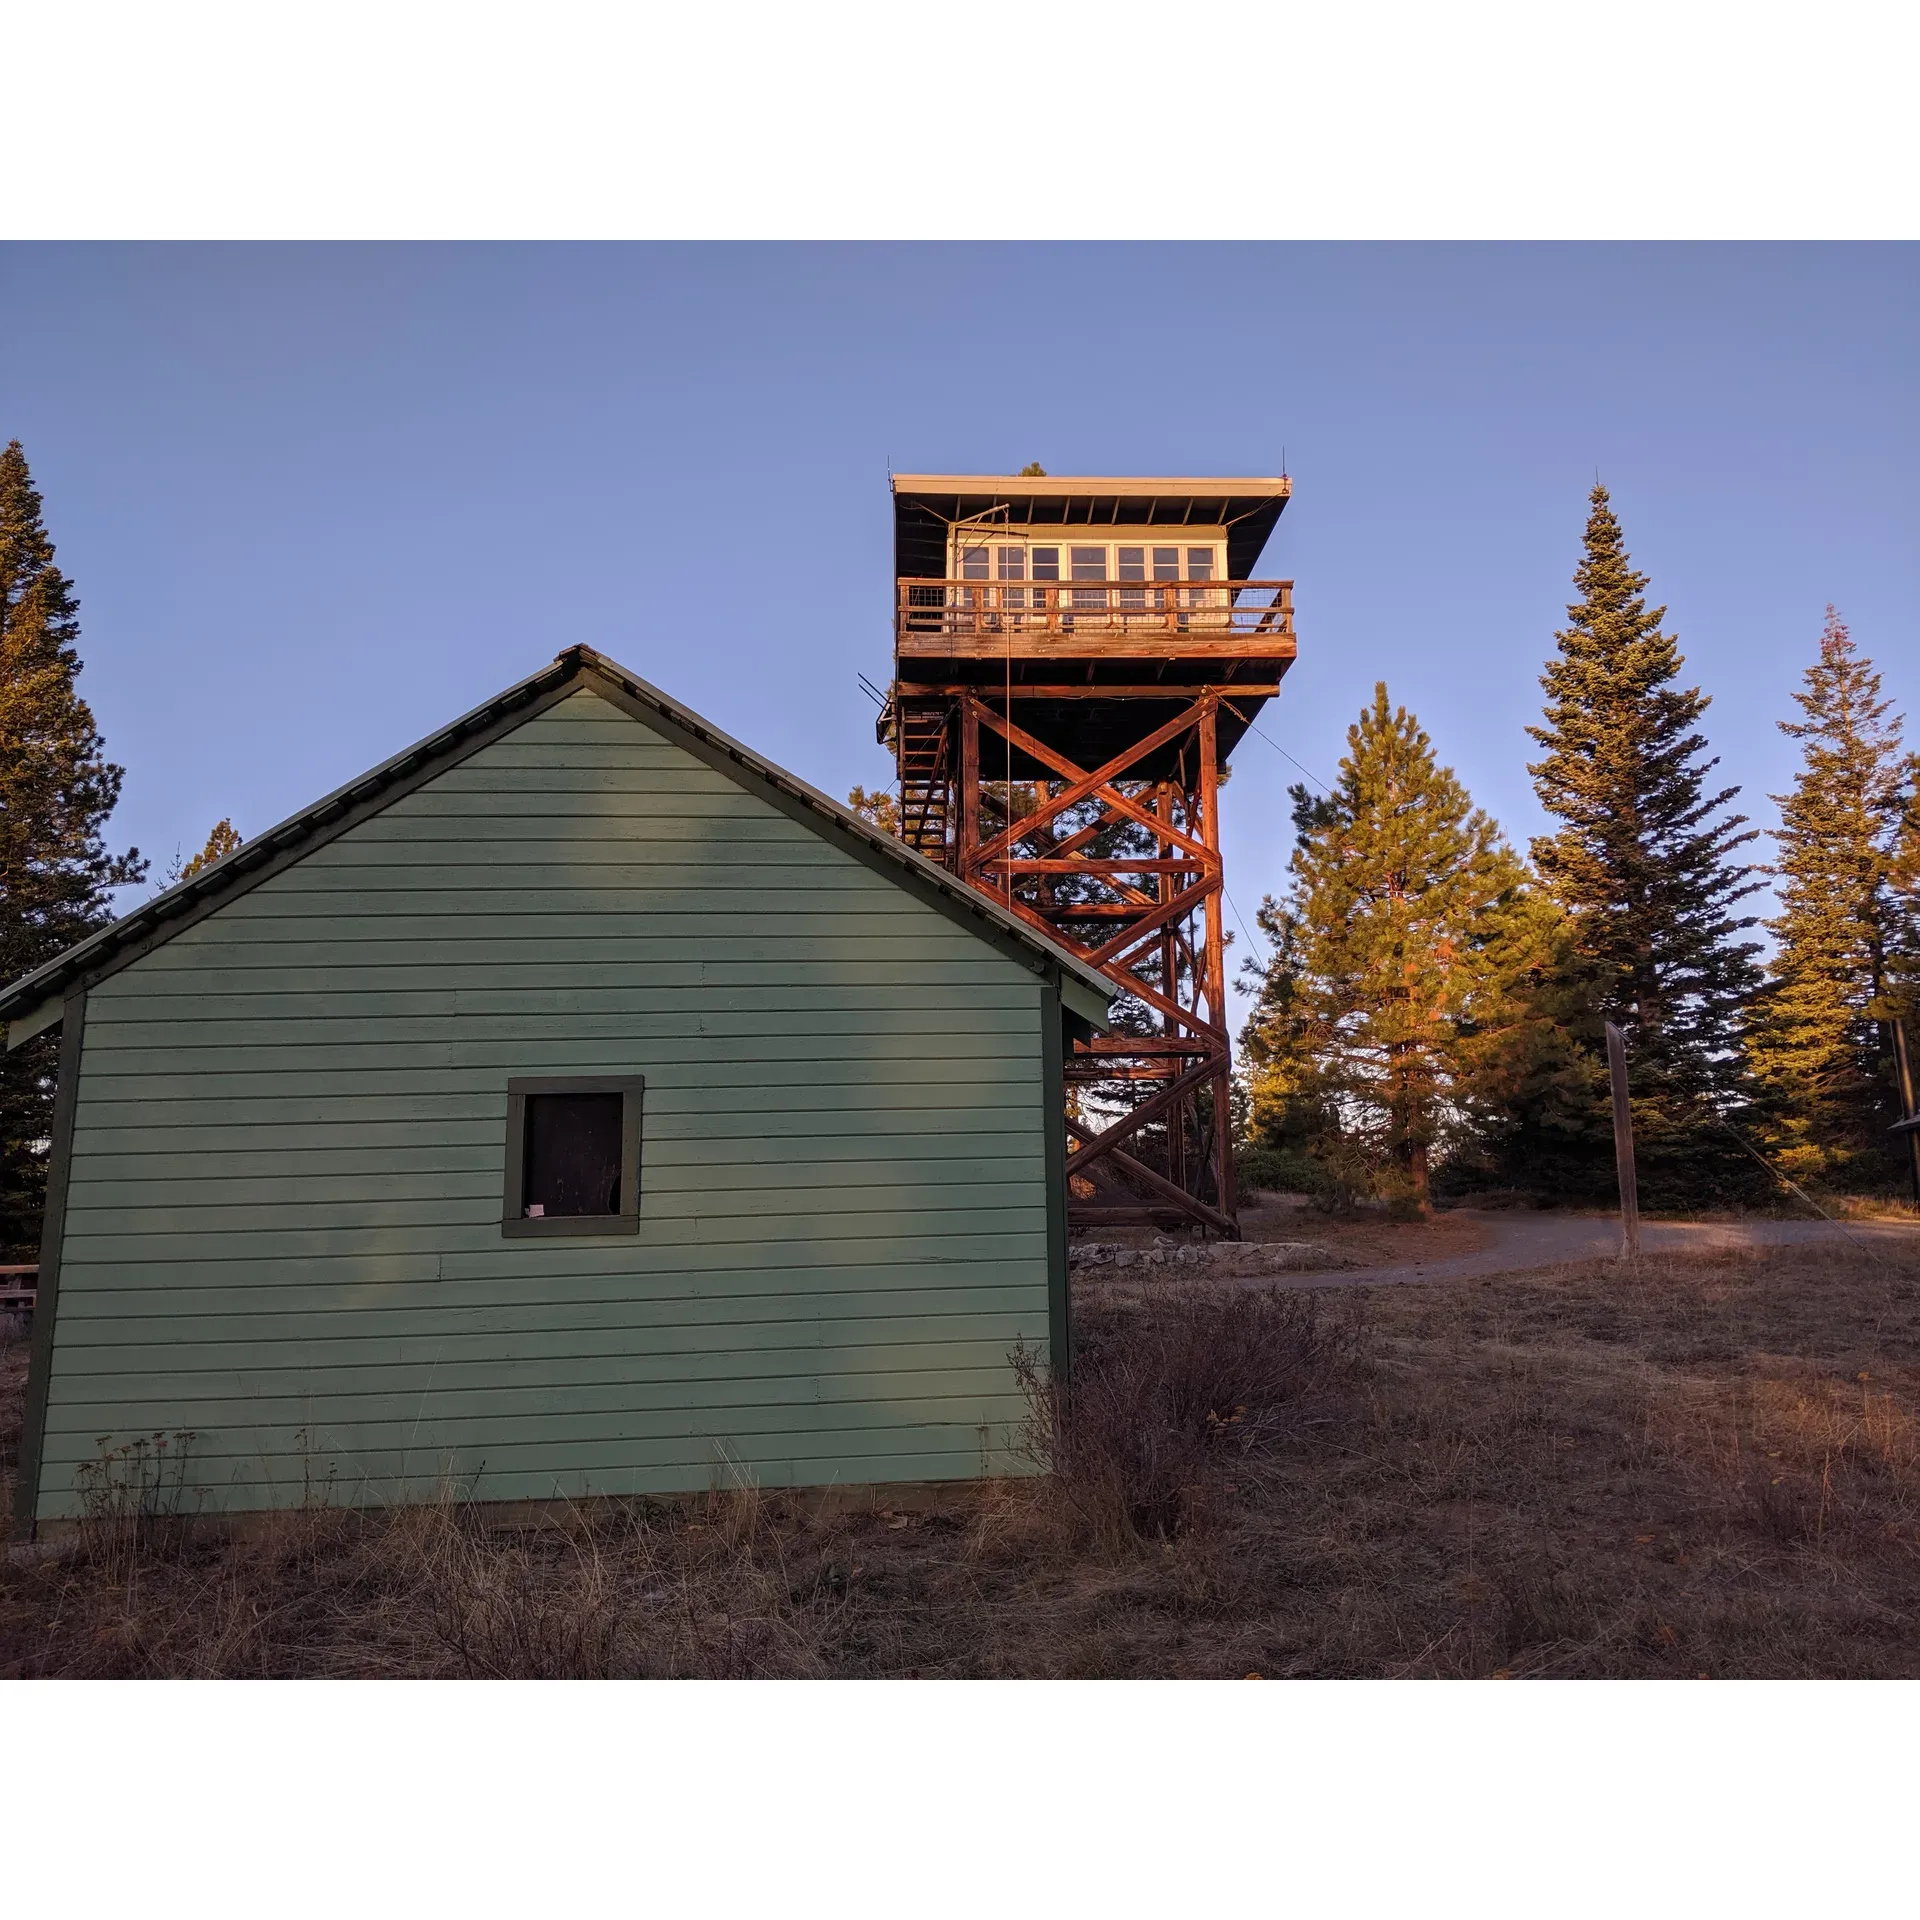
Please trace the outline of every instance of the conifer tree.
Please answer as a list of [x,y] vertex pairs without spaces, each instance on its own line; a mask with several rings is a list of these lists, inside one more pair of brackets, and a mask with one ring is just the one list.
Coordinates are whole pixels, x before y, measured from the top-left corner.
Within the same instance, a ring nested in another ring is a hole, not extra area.
[[191,878],[241,846],[244,840],[228,817],[223,817],[210,831],[208,839],[202,850],[186,863],[182,871],[182,878]]
[[1666,609],[1645,604],[1646,577],[1633,568],[1605,488],[1595,484],[1576,583],[1581,595],[1541,680],[1547,697],[1543,725],[1528,730],[1545,752],[1529,769],[1544,808],[1564,824],[1531,844],[1534,867],[1572,918],[1577,948],[1594,969],[1600,1010],[1628,1033],[1643,1196],[1652,1205],[1702,1204],[1754,1194],[1756,1169],[1719,1121],[1744,1098],[1743,1020],[1759,981],[1756,943],[1739,937],[1755,920],[1736,909],[1759,885],[1737,854],[1758,835],[1729,806],[1739,789],[1706,790],[1714,765],[1698,727],[1708,696],[1675,684],[1684,662],[1674,637],[1660,630]]
[[[78,622],[73,586],[58,569],[24,453],[16,440],[0,453],[0,978],[11,981],[31,972],[112,919],[112,891],[142,879],[146,867],[136,848],[117,856],[104,845],[103,828],[119,796],[123,770],[107,761],[92,714],[76,691]],[[0,1063],[0,1244],[17,1254],[36,1249],[57,1044],[50,1036],[12,1051]]]
[[1773,1149],[1783,1170],[1798,1180],[1873,1178],[1888,1168],[1887,1130],[1897,1116],[1882,1028],[1890,953],[1899,949],[1898,906],[1892,886],[1902,808],[1901,724],[1871,662],[1859,656],[1844,625],[1830,605],[1817,659],[1794,697],[1805,719],[1779,722],[1782,732],[1801,743],[1802,763],[1790,794],[1774,797],[1781,810],[1776,875],[1782,914],[1767,923],[1778,942],[1748,1049]]
[[1890,902],[1887,995],[1887,1011],[1906,1020],[1911,1041],[1920,1045],[1920,753],[1908,754],[1899,779],[1899,805],[1892,841],[1888,872]]
[[1358,1186],[1357,1164],[1372,1168],[1378,1190],[1425,1211],[1436,1150],[1459,1143],[1500,1074],[1524,1078],[1549,1062],[1556,1043],[1534,993],[1560,921],[1549,904],[1529,895],[1524,867],[1449,768],[1437,765],[1429,738],[1405,708],[1392,709],[1383,683],[1352,728],[1333,793],[1317,799],[1302,786],[1292,789],[1297,840],[1289,899],[1264,903],[1260,918],[1275,946],[1243,1043],[1257,1128],[1273,1146],[1307,1146],[1340,1186]]
[[898,836],[901,828],[898,798],[890,789],[882,788],[870,791],[860,784],[854,784],[847,798],[848,807],[863,819],[885,832]]

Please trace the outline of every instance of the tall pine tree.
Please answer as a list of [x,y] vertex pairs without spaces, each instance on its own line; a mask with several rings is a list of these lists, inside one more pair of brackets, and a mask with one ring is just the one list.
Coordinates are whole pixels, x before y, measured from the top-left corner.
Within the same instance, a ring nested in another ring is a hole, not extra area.
[[1887,1131],[1897,1116],[1883,1027],[1889,959],[1899,951],[1898,905],[1892,885],[1904,794],[1900,725],[1871,662],[1859,656],[1844,624],[1829,606],[1819,654],[1795,699],[1805,719],[1779,722],[1782,732],[1801,743],[1802,764],[1790,793],[1774,797],[1781,810],[1775,875],[1782,913],[1767,924],[1778,940],[1748,1052],[1771,1144],[1782,1169],[1796,1179],[1876,1186],[1895,1171]]
[[1900,802],[1892,837],[1888,876],[1890,894],[1887,1011],[1906,1020],[1911,1041],[1920,1046],[1920,753],[1909,753],[1899,776]]
[[[74,687],[79,672],[77,603],[70,583],[56,567],[24,452],[16,440],[0,453],[0,977],[10,982],[39,967],[112,919],[112,890],[142,880],[147,867],[135,848],[120,856],[107,851],[102,831],[120,793],[123,770],[107,761],[93,717]],[[57,1044],[49,1035],[0,1057],[0,1245],[15,1255],[37,1251]]]
[[1528,887],[1525,869],[1404,708],[1392,709],[1383,683],[1350,732],[1334,791],[1323,798],[1293,788],[1298,842],[1287,903],[1265,902],[1260,917],[1275,946],[1242,1046],[1249,1065],[1255,1138],[1280,1150],[1305,1148],[1341,1186],[1372,1185],[1386,1196],[1426,1210],[1436,1156],[1466,1144],[1492,1089],[1502,1102],[1525,1088],[1541,1099],[1568,1052],[1536,990],[1552,964],[1560,916]]
[[1595,484],[1576,585],[1581,593],[1541,681],[1547,697],[1543,725],[1528,730],[1545,752],[1529,769],[1544,808],[1564,824],[1531,844],[1535,867],[1572,918],[1578,947],[1593,967],[1600,1009],[1628,1033],[1643,1197],[1652,1205],[1684,1206],[1758,1197],[1766,1182],[1719,1121],[1746,1096],[1742,1040],[1746,1011],[1759,982],[1756,943],[1739,937],[1755,920],[1736,909],[1759,885],[1737,854],[1758,835],[1727,808],[1739,789],[1705,790],[1714,765],[1698,727],[1708,696],[1675,684],[1684,662],[1673,636],[1660,631],[1666,608],[1647,608],[1646,577],[1633,568],[1605,488]]

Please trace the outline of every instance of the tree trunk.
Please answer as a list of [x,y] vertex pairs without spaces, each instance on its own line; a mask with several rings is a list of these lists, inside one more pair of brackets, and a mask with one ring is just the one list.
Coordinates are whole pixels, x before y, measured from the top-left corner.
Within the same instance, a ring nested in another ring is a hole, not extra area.
[[1408,1158],[1408,1173],[1418,1213],[1422,1219],[1430,1219],[1432,1215],[1429,1181],[1429,1157],[1427,1144],[1423,1141],[1412,1144]]

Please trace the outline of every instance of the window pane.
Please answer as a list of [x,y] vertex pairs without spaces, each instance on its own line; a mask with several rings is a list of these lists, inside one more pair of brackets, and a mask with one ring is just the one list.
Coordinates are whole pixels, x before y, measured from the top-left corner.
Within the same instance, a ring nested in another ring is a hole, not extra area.
[[1056,547],[1036,547],[1031,550],[1031,577],[1037,581],[1058,581],[1060,577],[1060,550]]
[[1214,551],[1210,548],[1191,548],[1187,549],[1188,567],[1188,579],[1198,581],[1205,581],[1213,579]]
[[1072,577],[1076,581],[1104,581],[1107,577],[1107,556],[1105,547],[1076,547],[1070,548]]
[[620,1211],[620,1174],[623,1096],[619,1092],[531,1094],[526,1097],[523,1208],[527,1217],[618,1215]]
[[1025,578],[1025,552],[1023,548],[1009,546],[998,549],[998,578],[1003,581],[1019,581]]
[[1140,547],[1119,547],[1117,551],[1117,578],[1122,581],[1141,581],[1147,577],[1145,569],[1145,549]]
[[1155,547],[1153,551],[1153,579],[1171,581],[1180,579],[1180,550],[1176,547]]
[[982,546],[964,550],[961,562],[961,578],[984,580],[989,577],[989,551]]

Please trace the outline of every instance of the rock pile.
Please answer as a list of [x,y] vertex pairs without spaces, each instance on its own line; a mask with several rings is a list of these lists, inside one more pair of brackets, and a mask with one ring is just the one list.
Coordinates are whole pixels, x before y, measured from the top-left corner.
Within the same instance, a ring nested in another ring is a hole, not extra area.
[[1161,1268],[1185,1269],[1199,1275],[1241,1276],[1271,1273],[1333,1270],[1352,1264],[1324,1245],[1304,1241],[1179,1243],[1160,1235],[1149,1247],[1135,1247],[1099,1242],[1080,1242],[1070,1246],[1070,1267],[1075,1270],[1108,1269],[1118,1271]]

